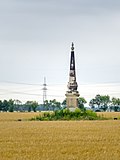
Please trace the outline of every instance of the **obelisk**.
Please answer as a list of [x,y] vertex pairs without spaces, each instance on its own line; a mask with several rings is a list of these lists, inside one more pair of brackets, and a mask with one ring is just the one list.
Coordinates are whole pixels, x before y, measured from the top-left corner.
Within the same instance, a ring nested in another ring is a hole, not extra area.
[[76,76],[75,61],[74,48],[74,44],[72,43],[71,51],[70,64],[69,79],[68,86],[67,84],[68,90],[66,93],[66,102],[67,108],[70,108],[68,109],[73,110],[78,107],[78,101],[79,95],[80,97],[78,90],[77,92],[78,85],[76,81]]

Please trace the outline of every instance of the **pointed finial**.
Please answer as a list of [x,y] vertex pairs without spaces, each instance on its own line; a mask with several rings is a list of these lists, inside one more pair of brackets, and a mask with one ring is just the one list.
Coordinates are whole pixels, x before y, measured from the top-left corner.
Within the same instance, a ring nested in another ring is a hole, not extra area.
[[72,45],[71,49],[73,52],[74,48],[74,43],[72,41]]

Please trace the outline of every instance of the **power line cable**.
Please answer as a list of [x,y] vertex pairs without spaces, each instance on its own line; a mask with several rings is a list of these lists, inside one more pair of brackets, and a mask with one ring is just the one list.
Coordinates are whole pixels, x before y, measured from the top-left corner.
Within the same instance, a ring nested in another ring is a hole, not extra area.
[[42,86],[42,84],[37,84],[27,83],[19,82],[7,81],[0,81],[3,83],[15,84],[28,85],[29,85]]

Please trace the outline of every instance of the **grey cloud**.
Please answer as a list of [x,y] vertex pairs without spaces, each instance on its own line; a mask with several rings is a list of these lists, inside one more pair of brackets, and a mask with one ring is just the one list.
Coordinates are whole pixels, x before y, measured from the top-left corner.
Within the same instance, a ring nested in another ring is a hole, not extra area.
[[50,0],[52,1],[46,0],[20,0],[22,1],[15,0],[7,1],[9,0],[5,0],[0,2],[1,5],[0,10],[1,11],[5,13],[5,12],[9,12],[10,13],[15,12],[19,14],[20,13],[38,13],[38,14],[43,12],[44,13],[49,14],[56,13],[56,14],[60,12],[61,15],[65,13],[86,13],[94,12],[95,13],[99,12],[99,10],[104,9],[104,10],[107,9],[111,11],[112,10],[119,10],[120,8],[120,1],[116,0],[112,1],[114,0],[60,0],[62,1],[56,0]]

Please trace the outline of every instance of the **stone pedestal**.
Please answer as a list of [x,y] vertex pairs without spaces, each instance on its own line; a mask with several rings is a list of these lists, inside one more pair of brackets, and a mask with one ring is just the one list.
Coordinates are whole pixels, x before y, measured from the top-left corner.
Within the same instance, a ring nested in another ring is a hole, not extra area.
[[79,96],[80,96],[78,91],[67,91],[66,94],[66,102],[67,108],[69,108],[71,110],[78,108],[78,100]]

